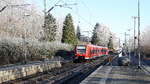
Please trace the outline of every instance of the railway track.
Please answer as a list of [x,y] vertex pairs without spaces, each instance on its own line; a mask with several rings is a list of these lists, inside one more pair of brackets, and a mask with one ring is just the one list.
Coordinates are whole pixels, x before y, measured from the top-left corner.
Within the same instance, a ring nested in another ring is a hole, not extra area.
[[146,63],[142,62],[142,65],[140,67],[146,74],[150,76],[150,68]]
[[[88,76],[93,72],[99,67],[101,66],[101,67],[110,65],[110,64],[107,60],[109,58],[105,58],[107,59],[103,60],[103,62],[99,63],[95,63],[97,64],[93,66],[89,65],[91,66],[87,67],[87,69],[84,69],[80,74],[76,75],[69,79],[64,81],[63,83],[56,83],[59,84],[78,84]],[[117,56],[114,55],[112,60],[115,60]]]
[[[79,78],[80,75],[82,78],[86,77],[86,75],[90,74],[92,72],[98,67],[101,65],[105,64],[106,62],[107,57],[106,59],[106,57],[102,57],[100,58],[87,63],[75,63],[71,62],[63,63],[61,68],[58,68],[52,69],[49,71],[43,73],[39,73],[34,75],[19,79],[11,81],[4,83],[5,84],[67,84],[67,83],[69,84],[69,81],[67,80],[71,79],[74,80],[74,78]],[[83,79],[78,79],[78,81],[74,81],[74,84],[76,84],[76,83],[81,81]]]

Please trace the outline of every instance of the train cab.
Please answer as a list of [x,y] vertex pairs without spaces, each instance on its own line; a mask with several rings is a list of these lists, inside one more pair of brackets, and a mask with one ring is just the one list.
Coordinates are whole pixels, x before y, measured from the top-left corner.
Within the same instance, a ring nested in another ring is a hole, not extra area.
[[86,45],[77,45],[75,48],[75,54],[74,59],[85,59],[86,53]]

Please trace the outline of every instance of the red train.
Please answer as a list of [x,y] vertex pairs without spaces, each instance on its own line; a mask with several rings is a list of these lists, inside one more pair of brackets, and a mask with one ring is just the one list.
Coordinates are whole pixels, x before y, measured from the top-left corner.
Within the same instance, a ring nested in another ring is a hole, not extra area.
[[74,56],[74,60],[84,60],[93,59],[97,57],[99,57],[103,55],[108,55],[109,50],[108,49],[107,47],[98,46],[94,45],[86,44],[88,45],[76,45],[74,51],[75,52]]

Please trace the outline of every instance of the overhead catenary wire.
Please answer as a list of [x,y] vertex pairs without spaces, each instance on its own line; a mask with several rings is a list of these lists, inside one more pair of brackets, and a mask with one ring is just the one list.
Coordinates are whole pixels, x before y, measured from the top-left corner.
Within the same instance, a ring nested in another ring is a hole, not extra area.
[[[91,22],[91,18],[89,20],[88,20],[79,14],[79,7],[78,6],[79,6],[78,4],[76,10],[77,8],[77,11],[76,11],[72,9],[72,11],[78,18],[78,26],[81,21],[79,20],[81,20],[87,24],[88,25],[92,27],[93,29],[93,26]],[[90,14],[87,14],[91,17],[92,15],[92,14],[88,6],[81,0],[80,1],[85,8],[88,9],[88,13]],[[78,3],[80,2],[75,2]],[[77,1],[79,0],[75,0]]]
[[87,20],[80,15],[80,14],[76,12],[72,9],[71,9],[73,13],[74,11],[74,15],[75,14],[83,20],[84,22],[92,27],[93,27],[92,23]]
[[[73,12],[85,22],[91,26],[93,27],[93,24],[92,26],[91,22],[88,21],[84,18],[78,13],[76,12],[72,9],[71,9]],[[53,9],[55,5],[56,6],[58,5],[56,4],[58,4],[62,1],[64,0],[58,0],[54,5],[54,6],[51,7],[48,11],[49,13],[50,9]],[[18,9],[19,8],[22,9],[28,12],[31,10],[26,9],[16,5]],[[64,6],[69,5],[73,5],[71,4],[64,4],[63,5],[59,5],[59,6],[63,6],[66,5]],[[8,4],[12,4],[12,3],[2,0],[3,1]],[[75,2],[74,4],[76,4]]]
[[[20,6],[28,6],[32,4],[23,4],[17,5],[19,4],[15,5],[12,5],[12,3],[2,0],[3,1],[7,4],[6,6],[14,7],[21,8],[23,9],[22,7]],[[26,10],[28,9],[24,9],[25,10]]]
[[[9,8],[10,7],[15,7],[23,10],[29,14],[30,15],[32,15],[31,10],[27,9],[28,8],[23,8],[23,6],[31,6],[33,4],[23,4],[17,5],[19,4],[15,5],[11,5],[13,4],[4,0],[1,1],[3,1],[9,5],[10,4]],[[36,13],[36,15],[41,17],[41,15]]]
[[86,8],[89,14],[89,19],[91,23],[92,18],[91,18],[93,15],[90,9],[90,7],[88,7],[86,3],[82,0],[80,0],[81,4]]
[[47,12],[48,13],[53,9],[54,9],[55,6],[57,6],[71,9],[78,17],[82,18],[82,20],[89,24],[93,27],[94,26],[90,23],[92,22],[89,22],[84,18],[77,12],[76,12],[70,7],[66,7],[69,5],[77,5],[77,3],[69,4],[66,3],[59,5],[60,2],[64,0],[59,0],[54,4],[55,5],[51,7]]

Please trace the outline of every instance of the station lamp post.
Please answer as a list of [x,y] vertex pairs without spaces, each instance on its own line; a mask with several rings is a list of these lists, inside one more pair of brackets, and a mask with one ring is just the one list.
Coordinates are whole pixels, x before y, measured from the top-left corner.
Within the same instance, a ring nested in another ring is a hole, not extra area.
[[127,44],[127,35],[130,35],[126,33],[128,32],[125,32],[124,36],[125,34],[125,41],[124,39],[125,43],[124,41],[125,52],[127,53],[128,49]]
[[135,16],[132,16],[132,17],[134,20],[134,39],[133,37],[134,41],[133,43],[135,44],[133,44],[134,50],[133,48],[134,52],[134,56],[136,56],[136,49],[135,51],[136,43],[136,19],[139,17]]
[[138,58],[139,56],[138,66],[140,69],[141,65],[141,61],[140,50],[140,0],[138,0]]
[[[26,40],[27,36],[27,28],[26,30],[24,26],[24,34],[23,33],[22,37],[24,41],[22,42],[24,42],[23,47],[24,53],[25,63],[27,63],[27,44]],[[22,17],[24,20],[23,24],[24,23],[25,26],[26,20],[26,18],[32,16],[28,14],[24,14],[24,16]]]
[[131,44],[130,40],[131,42],[130,37],[130,33],[131,29],[128,29],[129,33],[128,36],[129,34],[129,39],[128,42],[129,40],[128,46],[129,54],[129,58],[131,61]]

